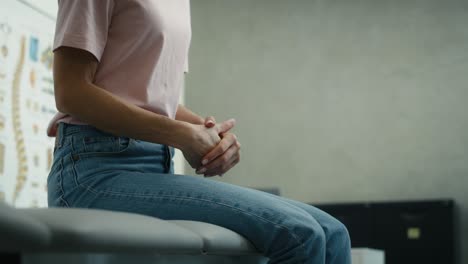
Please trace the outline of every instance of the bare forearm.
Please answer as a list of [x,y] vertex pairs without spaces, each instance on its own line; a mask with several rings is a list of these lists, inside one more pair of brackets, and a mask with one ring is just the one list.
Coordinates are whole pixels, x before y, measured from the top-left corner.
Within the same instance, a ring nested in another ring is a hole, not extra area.
[[187,123],[182,122],[168,118],[162,115],[156,114],[126,102],[114,95],[90,83],[81,83],[79,88],[72,89],[79,92],[67,97],[69,101],[61,102],[60,111],[71,115],[79,119],[104,131],[117,135],[124,135],[129,137],[180,148],[187,139]]
[[201,117],[190,110],[184,106],[179,104],[178,107],[176,115],[176,120],[182,121],[194,124],[204,124],[204,118]]

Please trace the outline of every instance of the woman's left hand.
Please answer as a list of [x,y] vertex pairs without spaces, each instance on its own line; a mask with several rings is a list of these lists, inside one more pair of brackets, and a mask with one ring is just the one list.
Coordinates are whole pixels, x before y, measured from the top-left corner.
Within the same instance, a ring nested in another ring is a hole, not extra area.
[[[213,176],[217,175],[221,176],[224,174],[237,164],[240,160],[240,149],[241,145],[237,139],[236,135],[230,132],[226,132],[219,135],[221,138],[221,140],[216,147],[212,149],[209,153],[204,156],[202,160],[202,167],[198,168],[196,171],[197,174],[202,174],[205,176]],[[210,116],[206,118],[204,123],[207,128],[213,127],[216,123],[215,118]]]

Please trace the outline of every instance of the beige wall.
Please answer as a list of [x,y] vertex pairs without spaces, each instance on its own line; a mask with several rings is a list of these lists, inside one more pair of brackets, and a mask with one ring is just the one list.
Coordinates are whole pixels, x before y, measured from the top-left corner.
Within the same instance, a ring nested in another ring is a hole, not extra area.
[[[465,251],[468,247],[468,78],[468,1],[406,0],[383,1],[363,0],[359,1],[279,0],[205,0],[192,2],[193,41],[186,95],[187,105],[203,115],[214,114],[219,120],[236,116],[238,123],[236,130],[243,147],[242,163],[225,177],[225,181],[245,186],[256,187],[279,186],[283,195],[307,202],[386,200],[437,198],[446,197],[455,199],[461,211],[460,230]],[[468,264],[468,253],[463,251],[463,262]]]

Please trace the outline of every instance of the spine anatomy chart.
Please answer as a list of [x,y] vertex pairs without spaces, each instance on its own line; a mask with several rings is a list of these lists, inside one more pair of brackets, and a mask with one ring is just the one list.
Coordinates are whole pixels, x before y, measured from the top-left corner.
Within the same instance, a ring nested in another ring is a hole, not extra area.
[[53,33],[55,20],[40,13],[19,1],[6,0],[0,2],[0,201],[19,207],[42,207],[47,206],[47,179],[53,159],[54,138],[47,137],[46,130],[49,122],[57,111],[55,107],[52,70],[53,56],[52,49]]
[[12,118],[14,134],[16,146],[17,158],[16,156],[18,162],[17,167],[16,186],[13,195],[13,202],[15,202],[20,192],[23,188],[28,174],[28,169],[24,138],[21,126],[20,99],[20,93],[21,77],[23,70],[24,61],[25,57],[25,39],[26,38],[22,37],[20,43],[20,53],[18,63],[15,70],[13,82],[12,87]]

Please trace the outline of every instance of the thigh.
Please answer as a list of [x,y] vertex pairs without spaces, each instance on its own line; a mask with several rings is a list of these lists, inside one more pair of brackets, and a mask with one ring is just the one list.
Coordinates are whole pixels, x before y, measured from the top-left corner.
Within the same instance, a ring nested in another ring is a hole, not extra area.
[[152,216],[167,220],[188,220],[206,222],[225,227],[242,235],[248,239],[261,251],[266,253],[279,252],[290,244],[303,244],[303,235],[312,236],[311,231],[324,233],[319,224],[309,213],[299,208],[282,203],[278,203],[276,198],[251,189],[200,177],[180,175],[132,172],[128,171],[113,175],[111,180],[92,186],[80,186],[80,198],[70,202],[72,207],[84,207],[131,212]]
[[293,207],[299,208],[311,215],[316,221],[320,224],[324,231],[326,236],[328,237],[338,229],[344,228],[343,224],[335,218],[327,213],[311,205],[295,200],[267,193],[267,195]]

